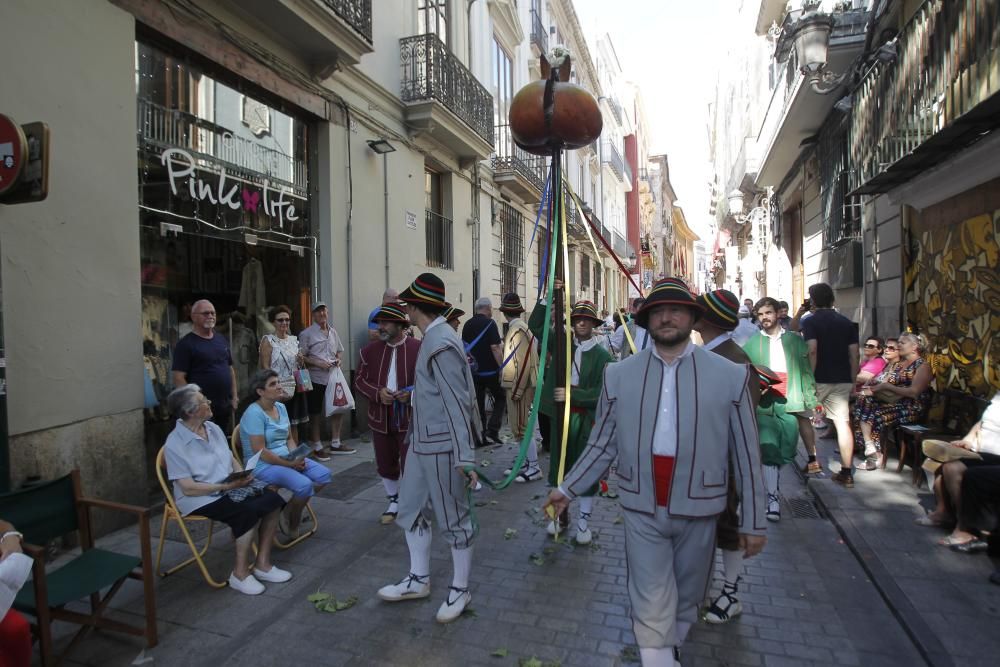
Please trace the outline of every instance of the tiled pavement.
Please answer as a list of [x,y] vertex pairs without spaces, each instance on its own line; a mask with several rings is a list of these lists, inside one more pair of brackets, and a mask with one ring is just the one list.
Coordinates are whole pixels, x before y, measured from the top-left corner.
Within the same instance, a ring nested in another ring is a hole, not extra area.
[[[554,544],[545,533],[539,510],[545,490],[542,482],[475,494],[481,529],[472,576],[473,612],[446,627],[433,621],[451,571],[450,555],[438,539],[432,561],[433,595],[427,600],[388,605],[375,598],[377,588],[406,574],[408,563],[404,541],[398,527],[380,525],[377,518],[384,508],[381,486],[373,475],[366,484],[372,446],[360,443],[358,455],[337,458],[330,464],[335,473],[329,496],[313,500],[320,522],[319,534],[287,552],[276,552],[275,561],[296,575],[289,584],[268,586],[266,593],[255,598],[207,587],[193,567],[157,582],[160,645],[142,653],[140,641],[108,633],[95,633],[69,657],[69,665],[290,665],[516,665],[532,656],[551,665],[572,666],[637,664],[626,593],[620,508],[610,499],[596,502],[594,546],[586,548]],[[783,476],[783,520],[772,528],[765,553],[747,564],[743,615],[725,626],[696,625],[683,649],[684,667],[711,665],[861,665],[923,665],[925,661],[833,524],[816,513],[816,506],[795,471],[788,467]],[[355,607],[335,614],[317,612],[305,597],[318,590],[360,599]],[[219,577],[228,573],[232,553],[226,530],[209,553],[210,566]],[[135,618],[142,612],[137,586],[129,582],[113,614]],[[498,477],[514,453],[510,446],[479,453]],[[102,540],[106,546],[135,550],[134,531],[122,531]],[[168,539],[165,561],[176,562],[186,555],[183,543]],[[946,605],[939,610],[942,615],[954,611]]]

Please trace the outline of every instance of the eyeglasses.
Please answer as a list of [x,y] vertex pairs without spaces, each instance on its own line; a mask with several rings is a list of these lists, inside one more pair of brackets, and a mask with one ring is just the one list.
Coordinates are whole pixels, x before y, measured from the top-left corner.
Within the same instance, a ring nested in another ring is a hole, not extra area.
[[863,346],[867,349],[877,349],[879,345],[875,344],[869,344],[867,343]]
[[884,349],[886,349],[886,351],[897,351],[898,349],[897,347],[893,346],[888,346]]
[[290,318],[276,318],[275,321],[280,323],[283,322],[290,322]]

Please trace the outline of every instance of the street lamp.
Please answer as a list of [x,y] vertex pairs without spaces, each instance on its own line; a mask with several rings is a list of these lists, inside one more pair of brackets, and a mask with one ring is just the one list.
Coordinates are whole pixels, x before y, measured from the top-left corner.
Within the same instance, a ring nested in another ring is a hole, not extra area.
[[396,151],[396,148],[386,139],[380,138],[378,139],[368,140],[366,143],[372,151],[379,155],[382,155]]
[[834,16],[817,10],[818,3],[810,3],[809,8],[791,29],[789,37],[793,43],[800,71],[806,79],[813,91],[819,94],[828,94],[839,88],[848,78],[850,71],[838,75],[826,69],[830,37],[835,23]]
[[390,261],[389,238],[389,196],[387,162],[386,155],[391,152],[395,152],[396,148],[385,138],[371,139],[366,142],[370,149],[377,155],[381,155],[383,164],[384,204],[384,232],[385,254],[385,280],[386,290],[390,285]]

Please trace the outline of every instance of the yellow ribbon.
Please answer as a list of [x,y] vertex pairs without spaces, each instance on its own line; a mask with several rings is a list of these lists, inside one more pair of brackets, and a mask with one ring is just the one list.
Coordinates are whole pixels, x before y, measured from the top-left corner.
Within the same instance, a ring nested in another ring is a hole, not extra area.
[[[558,484],[561,484],[564,478],[571,409],[571,393],[572,347],[573,333],[571,323],[572,306],[569,298],[564,298],[566,347],[567,355],[565,370],[565,396],[563,422],[561,433],[561,448],[557,479]],[[567,223],[565,209],[562,201],[559,201],[560,225],[560,231],[562,240],[563,262],[563,284],[564,290],[569,284],[569,265]]]

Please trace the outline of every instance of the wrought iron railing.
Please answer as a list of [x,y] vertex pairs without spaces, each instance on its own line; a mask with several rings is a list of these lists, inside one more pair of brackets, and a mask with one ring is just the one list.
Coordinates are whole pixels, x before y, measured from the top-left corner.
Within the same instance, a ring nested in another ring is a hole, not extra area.
[[436,100],[452,112],[492,146],[494,142],[493,113],[493,98],[489,92],[436,35],[427,34],[400,39],[400,55],[402,68],[401,85],[401,99],[405,102]]
[[622,107],[614,97],[607,97],[606,99],[608,103],[610,109],[616,120],[619,125],[621,125],[623,121],[622,111]]
[[615,253],[622,259],[627,259],[628,255],[628,245],[624,237],[616,231],[612,233],[614,238],[612,247]]
[[232,130],[183,111],[170,109],[141,98],[137,102],[137,131],[140,144],[160,149],[179,148],[186,150],[196,160],[202,161],[211,169],[225,168],[232,174],[254,178],[265,177],[274,182],[289,186],[297,194],[306,197],[308,187],[306,162],[264,145],[261,140],[255,141],[238,135]]
[[426,244],[426,262],[428,267],[454,269],[453,238],[453,221],[430,210],[425,210]]
[[[855,197],[848,195],[848,169],[846,143],[847,123],[840,114],[834,114],[820,129],[817,147],[818,153],[820,202],[823,225],[823,238],[825,246],[836,246],[850,239],[860,238],[861,230],[861,219],[859,207],[855,205]],[[772,216],[768,215],[765,225],[770,226]],[[768,244],[773,238],[773,234],[768,234]]]
[[625,164],[621,152],[615,144],[610,141],[604,141],[602,148],[602,163],[608,165],[620,181],[624,182],[625,168]]
[[546,175],[546,161],[545,157],[529,154],[514,143],[509,125],[504,124],[495,126],[495,152],[491,159],[492,166],[495,174],[515,173],[520,175],[531,183],[534,188],[540,193],[544,187]]
[[639,171],[639,179],[649,182],[650,178],[649,177],[649,172],[648,168],[639,168],[638,173]]
[[548,53],[548,32],[545,27],[537,10],[533,7],[530,11],[531,32],[530,37],[531,42],[544,54]]
[[363,36],[369,44],[373,44],[372,33],[372,0],[322,0],[323,4],[330,8],[358,33]]
[[[943,147],[908,173],[897,164],[944,130],[953,128],[962,117],[988,98],[1000,92],[1000,68],[997,64],[1000,41],[996,27],[1000,21],[1000,5],[995,2],[952,1],[928,0],[917,11],[897,39],[894,62],[877,61],[853,95],[852,125],[849,138],[852,173],[851,189],[863,186],[870,192],[883,192],[944,158],[980,137],[990,119],[969,126],[967,133],[955,131]],[[878,176],[893,183],[866,185]],[[898,175],[886,174],[894,164],[903,172]],[[995,128],[998,120],[994,113],[991,117]]]

